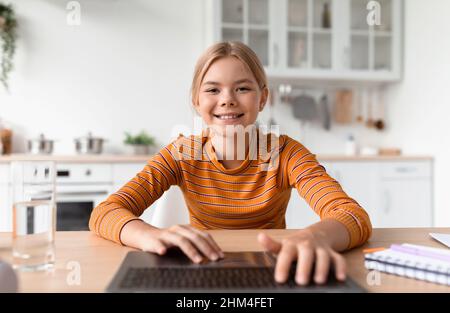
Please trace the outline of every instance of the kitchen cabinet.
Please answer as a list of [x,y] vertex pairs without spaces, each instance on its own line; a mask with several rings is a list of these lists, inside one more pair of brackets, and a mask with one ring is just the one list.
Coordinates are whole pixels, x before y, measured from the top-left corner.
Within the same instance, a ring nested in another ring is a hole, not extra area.
[[[292,82],[306,80],[337,81],[335,80],[378,82],[398,81],[401,77],[403,0],[379,0],[371,7],[368,0],[208,0],[206,4],[206,46],[218,41],[241,41],[249,45],[260,58],[271,81]],[[369,27],[368,17],[377,17],[369,20],[376,23]]]
[[[368,213],[374,227],[433,227],[433,207],[432,186],[433,168],[431,160],[409,161],[362,161],[334,161],[320,162],[326,169],[328,174],[337,180],[348,195],[356,200]],[[311,215],[312,211],[294,189],[286,215],[287,228],[303,228],[319,220],[317,216]]]
[[0,232],[6,229],[11,229],[12,214],[11,195],[11,187],[9,181],[9,164],[0,164]]
[[374,217],[377,223],[383,227],[428,227],[433,225],[432,192],[432,162],[390,162],[381,164],[380,171],[381,175],[379,188],[378,209]]
[[428,227],[432,226],[431,191],[430,182],[426,179],[417,179],[412,181],[400,179],[394,179],[387,181],[383,181],[380,191],[379,206],[374,218],[374,224],[380,227]]

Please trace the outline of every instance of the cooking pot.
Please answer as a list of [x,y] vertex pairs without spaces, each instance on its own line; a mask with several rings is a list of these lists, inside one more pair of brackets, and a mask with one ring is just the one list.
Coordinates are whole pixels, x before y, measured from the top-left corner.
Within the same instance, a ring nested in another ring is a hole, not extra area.
[[37,138],[28,140],[28,152],[32,154],[50,154],[53,152],[53,148],[54,142],[53,140],[46,139],[44,135],[40,134],[41,135]]
[[82,154],[101,154],[103,149],[103,144],[105,140],[105,139],[98,137],[93,137],[91,133],[89,132],[87,136],[78,138],[75,139],[76,151],[77,153]]

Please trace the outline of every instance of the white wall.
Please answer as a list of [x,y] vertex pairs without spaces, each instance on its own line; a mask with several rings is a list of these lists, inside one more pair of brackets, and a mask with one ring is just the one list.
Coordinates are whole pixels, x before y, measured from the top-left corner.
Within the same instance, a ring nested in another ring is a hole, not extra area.
[[434,182],[435,194],[435,226],[450,226],[450,199],[448,177],[450,173],[450,73],[450,20],[447,13],[450,12],[450,1],[444,0],[425,1],[421,0],[407,0],[405,7],[404,77],[403,81],[399,84],[390,87],[387,94],[389,126],[381,141],[387,145],[400,146],[406,154],[426,154],[435,156],[435,178]]
[[20,26],[15,69],[11,81],[11,95],[0,92],[0,116],[12,124],[16,132],[15,151],[24,150],[23,138],[33,137],[42,132],[49,137],[58,139],[54,153],[71,153],[74,149],[73,138],[85,135],[89,131],[109,139],[106,150],[114,152],[122,149],[123,132],[145,129],[162,143],[168,142],[173,124],[190,124],[192,119],[188,99],[191,76],[196,58],[203,49],[202,0],[181,1],[177,0],[81,0],[81,26],[68,26],[66,22],[68,1],[54,0],[13,0],[19,19]]

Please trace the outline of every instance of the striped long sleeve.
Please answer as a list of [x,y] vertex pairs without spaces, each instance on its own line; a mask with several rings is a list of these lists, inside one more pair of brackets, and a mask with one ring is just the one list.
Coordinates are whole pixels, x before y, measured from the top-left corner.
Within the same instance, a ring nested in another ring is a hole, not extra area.
[[348,196],[343,190],[338,182],[328,175],[324,167],[320,165],[316,159],[315,155],[297,141],[290,139],[287,143],[285,149],[287,150],[284,155],[287,165],[285,169],[288,176],[290,186],[295,187],[300,195],[319,216],[321,220],[330,218],[339,221],[345,226],[349,233],[350,241],[347,248],[351,248],[363,244],[371,236],[372,228],[369,217],[365,210],[353,199]]
[[143,169],[138,173],[132,179],[116,192],[112,194],[104,201],[94,208],[89,223],[90,230],[103,237],[114,241],[120,244],[120,233],[125,224],[133,220],[139,219],[138,217],[172,185],[179,185],[180,172],[176,163],[177,158],[176,151],[173,143],[163,149],[149,160]]

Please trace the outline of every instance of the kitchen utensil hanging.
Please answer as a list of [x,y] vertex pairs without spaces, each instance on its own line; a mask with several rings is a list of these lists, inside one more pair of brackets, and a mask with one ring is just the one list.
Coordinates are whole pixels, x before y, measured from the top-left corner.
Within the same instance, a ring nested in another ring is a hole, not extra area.
[[359,89],[354,93],[356,93],[355,97],[356,101],[357,112],[356,113],[356,122],[359,123],[363,123],[364,120],[363,115],[363,103],[364,98],[363,91],[360,89]]
[[280,85],[279,86],[278,91],[280,95],[280,101],[286,103],[290,103],[292,99],[291,98],[292,86],[288,84],[282,84]]
[[305,121],[314,121],[317,117],[317,105],[315,100],[312,96],[302,93],[301,95],[297,96],[292,99],[292,104],[293,114],[295,118]]
[[374,127],[373,111],[373,93],[370,89],[368,92],[367,103],[367,116],[366,125],[369,129],[370,128]]
[[378,115],[377,113],[377,117],[378,116],[375,120],[374,125],[375,129],[381,131],[385,129],[384,110],[384,104],[383,93],[378,90],[377,93],[377,98],[376,96],[377,101],[376,103]]
[[353,117],[353,92],[350,90],[336,90],[336,96],[334,110],[334,119],[336,123],[343,124],[351,124]]
[[321,117],[322,125],[323,126],[325,130],[330,130],[331,126],[331,121],[329,105],[328,98],[328,94],[324,93],[321,98],[319,104],[319,112],[320,112],[319,116]]
[[318,116],[317,107],[317,103],[313,97],[302,92],[302,94],[293,98],[292,101],[292,108],[294,117],[300,120],[300,138],[304,145],[306,142],[306,136],[307,126],[313,121],[317,120],[317,114]]

